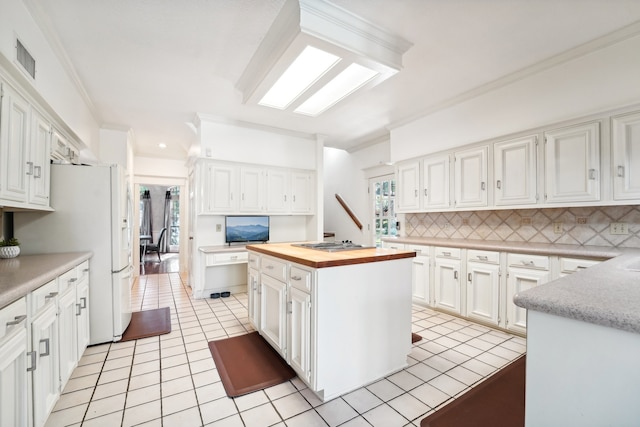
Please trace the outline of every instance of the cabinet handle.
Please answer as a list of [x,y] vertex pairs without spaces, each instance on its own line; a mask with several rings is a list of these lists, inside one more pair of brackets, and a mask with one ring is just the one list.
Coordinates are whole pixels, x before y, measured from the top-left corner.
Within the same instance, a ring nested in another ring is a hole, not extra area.
[[90,271],[88,270],[90,269],[87,268],[83,269],[84,274],[85,273]]
[[231,256],[230,259],[233,260],[237,260],[238,257],[236,256]]
[[596,169],[589,169],[589,180],[596,180]]
[[41,166],[34,166],[34,178],[41,178]]
[[45,296],[45,300],[51,298],[55,298],[58,294],[58,292],[51,292],[49,295]]
[[523,265],[530,266],[535,266],[535,265],[534,261],[527,261],[523,260],[522,263]]
[[82,308],[80,304],[76,303],[76,309],[77,307],[76,316],[81,316],[81,312]]
[[71,284],[77,281],[77,278],[72,278],[68,280],[68,284]]
[[301,276],[291,276],[291,279],[296,281],[300,281],[301,280]]
[[287,199],[287,195],[284,195],[284,200],[286,203]]
[[451,256],[451,252],[442,252],[442,255],[446,257],[450,257]]
[[30,356],[31,360],[31,367],[29,368],[27,368],[27,372],[31,372],[36,370],[37,359],[36,357],[37,355],[35,351],[31,351],[26,353],[28,354],[26,355]]
[[468,273],[468,281],[471,282],[472,282],[472,274],[470,273]]
[[418,197],[418,190],[416,189],[414,190],[415,196],[416,197]]
[[428,191],[425,187],[424,192],[424,193],[425,198],[428,194]]
[[48,356],[50,355],[50,338],[40,339],[40,344],[44,343],[45,345],[45,352],[41,353],[40,354],[41,357]]
[[81,309],[86,309],[87,307],[86,303],[87,299],[86,297],[82,297],[80,298],[81,304]]
[[34,166],[33,162],[26,162],[26,163],[28,167],[28,172],[27,170],[26,175],[33,175],[33,166]]
[[486,184],[485,182],[481,182],[481,189],[483,192],[486,188]]
[[272,265],[268,265],[264,267],[269,270],[275,269],[274,268],[274,266]]
[[501,180],[497,180],[496,185],[498,189],[501,189],[501,184],[502,186]]
[[454,271],[454,279],[456,279],[457,281],[458,277],[458,271]]
[[488,257],[486,256],[484,256],[478,255],[477,258],[482,261],[488,261]]
[[294,204],[296,201],[296,197],[297,196],[293,195],[293,200]]
[[288,305],[287,313],[291,314],[292,312],[292,301],[290,301],[286,304]]
[[13,321],[10,321],[6,323],[6,327],[15,326],[19,324],[24,320],[25,320],[27,316],[25,315],[21,315],[19,316],[15,316]]
[[617,167],[617,176],[620,177],[624,177],[624,166],[621,165]]

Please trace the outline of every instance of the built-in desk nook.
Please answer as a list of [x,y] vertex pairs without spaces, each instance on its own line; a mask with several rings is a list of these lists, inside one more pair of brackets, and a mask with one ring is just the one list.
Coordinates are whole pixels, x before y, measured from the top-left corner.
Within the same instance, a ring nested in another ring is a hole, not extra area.
[[198,256],[201,257],[201,264],[203,267],[198,274],[203,274],[203,279],[199,282],[204,284],[203,289],[194,289],[195,296],[201,298],[208,298],[213,294],[219,294],[223,292],[229,292],[233,293],[246,292],[247,278],[247,270],[248,254],[245,245],[221,245],[219,246],[203,246],[198,248]]

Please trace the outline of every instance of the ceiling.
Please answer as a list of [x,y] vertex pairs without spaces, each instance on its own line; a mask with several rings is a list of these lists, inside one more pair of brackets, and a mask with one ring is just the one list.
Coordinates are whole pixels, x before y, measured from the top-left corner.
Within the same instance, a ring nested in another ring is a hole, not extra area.
[[[100,126],[134,130],[136,155],[184,159],[196,135],[185,123],[193,122],[197,113],[221,120],[253,123],[305,133],[326,135],[326,146],[353,149],[388,137],[389,129],[464,96],[471,91],[558,54],[640,21],[640,0],[335,0],[331,1],[414,44],[404,56],[402,71],[369,91],[357,94],[315,118],[242,103],[242,96],[235,85],[285,1],[281,0],[24,0],[47,35],[61,46],[88,98]],[[165,143],[168,148],[158,149],[158,143]]]

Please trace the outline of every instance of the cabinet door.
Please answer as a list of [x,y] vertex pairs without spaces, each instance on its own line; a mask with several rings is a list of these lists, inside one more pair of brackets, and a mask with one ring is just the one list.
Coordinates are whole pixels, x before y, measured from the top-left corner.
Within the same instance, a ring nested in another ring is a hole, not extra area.
[[420,255],[417,255],[413,260],[413,272],[412,279],[413,299],[414,301],[428,306],[431,302],[429,289],[430,285],[430,280],[429,276],[430,270],[429,261],[429,257]]
[[0,426],[28,427],[28,392],[27,361],[26,357],[27,351],[27,333],[23,323],[14,326],[0,341]]
[[44,425],[59,396],[59,375],[58,344],[57,304],[52,302],[47,304],[34,320],[31,325],[31,351],[35,351],[35,370],[33,371],[32,384],[33,414],[34,427],[40,427]]
[[291,201],[289,181],[289,173],[285,171],[275,170],[268,170],[266,173],[267,212],[272,213],[286,213],[290,211],[290,201]]
[[59,307],[58,327],[59,339],[59,352],[60,374],[61,384],[66,384],[73,370],[77,364],[77,335],[76,304],[75,286],[71,286],[64,291],[60,296],[58,301]]
[[455,187],[455,195],[456,207],[476,207],[487,206],[488,202],[487,183],[488,176],[487,167],[487,147],[479,147],[455,153],[455,175],[454,179]]
[[640,199],[640,112],[628,115],[615,117],[612,120],[612,136],[614,187],[614,200]]
[[286,283],[274,279],[267,275],[261,274],[261,299],[260,328],[261,334],[286,360]]
[[460,270],[461,264],[460,260],[453,260],[436,258],[435,263],[434,280],[435,306],[461,315],[460,282]]
[[598,123],[587,124],[545,132],[545,179],[546,185],[545,198],[547,203],[599,201],[600,197],[600,136]]
[[29,153],[29,192],[28,203],[35,205],[49,206],[50,177],[50,156],[51,134],[51,124],[36,110],[32,108],[32,127],[30,139],[31,141]]
[[240,170],[240,212],[262,212],[264,209],[264,189],[263,170],[259,168],[242,167]]
[[467,289],[466,312],[467,317],[489,323],[497,326],[499,322],[499,265],[487,264],[472,262],[467,263]]
[[0,106],[1,117],[0,138],[0,198],[8,200],[26,203],[28,188],[28,173],[30,169],[28,163],[29,129],[29,121],[30,107],[27,101],[6,84],[2,84],[0,91],[2,95]]
[[423,188],[422,192],[423,204],[423,209],[450,208],[450,155],[424,159],[422,163],[423,181]]
[[419,162],[413,162],[399,166],[396,173],[397,179],[397,212],[408,212],[415,211],[420,209],[420,200],[419,196],[420,190],[420,172]]
[[77,361],[81,358],[90,341],[89,292],[89,282],[88,277],[80,280],[76,288],[76,307],[77,337]]
[[260,298],[260,285],[259,280],[260,276],[258,271],[253,268],[248,268],[248,310],[249,320],[251,324],[256,330],[260,330],[260,307],[261,303]]
[[312,213],[313,209],[313,201],[315,196],[315,192],[313,188],[313,177],[311,173],[301,172],[293,172],[291,176],[292,182],[292,188],[291,213]]
[[203,198],[202,209],[203,213],[234,213],[237,209],[237,202],[235,193],[236,185],[236,171],[235,167],[206,164],[203,182]]
[[516,306],[513,302],[513,297],[518,293],[545,283],[549,280],[549,272],[545,271],[529,269],[511,268],[508,269],[507,283],[506,322],[506,329],[522,333],[526,333],[526,309]]
[[290,297],[289,325],[288,358],[288,362],[300,377],[309,384],[311,381],[311,309],[311,295],[296,288],[289,287]]
[[511,205],[532,204],[536,203],[536,158],[537,136],[528,136],[519,139],[495,143],[494,148],[494,178],[495,182],[494,197],[495,205]]

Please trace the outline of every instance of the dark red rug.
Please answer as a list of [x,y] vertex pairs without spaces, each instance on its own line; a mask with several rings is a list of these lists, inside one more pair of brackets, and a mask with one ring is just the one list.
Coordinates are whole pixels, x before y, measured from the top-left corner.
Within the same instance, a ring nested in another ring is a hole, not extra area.
[[146,310],[132,313],[132,317],[129,325],[123,334],[121,341],[127,341],[166,334],[171,332],[171,320],[169,307],[163,307],[158,309]]
[[434,413],[421,420],[420,427],[457,427],[461,426],[470,427],[519,427],[524,426],[525,414],[525,375],[526,357],[522,356],[485,380]]
[[423,339],[422,338],[420,335],[419,335],[415,333],[412,333],[411,336],[411,340],[412,344],[417,342]]
[[285,382],[295,377],[296,373],[268,343],[256,332],[243,335],[209,342],[209,348],[226,392],[229,397],[235,397]]

